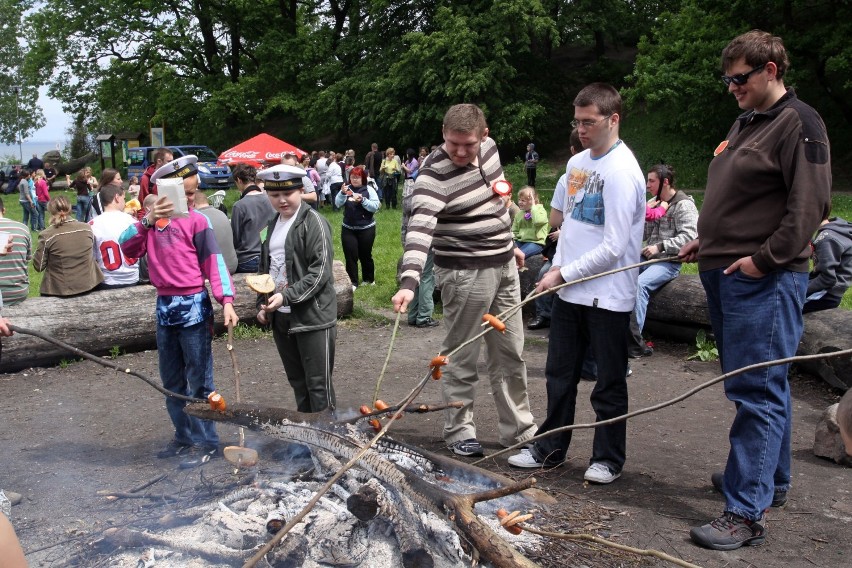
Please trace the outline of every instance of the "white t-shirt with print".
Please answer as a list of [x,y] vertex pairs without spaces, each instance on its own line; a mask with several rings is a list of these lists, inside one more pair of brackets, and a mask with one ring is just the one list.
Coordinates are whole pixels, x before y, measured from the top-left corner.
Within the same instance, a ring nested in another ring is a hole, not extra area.
[[[560,266],[562,275],[566,282],[634,264],[639,262],[643,233],[645,205],[645,178],[631,150],[621,141],[606,154],[596,159],[586,150],[572,157],[566,167],[566,183],[554,193],[551,206],[564,214],[561,232],[553,262],[555,266]],[[633,269],[559,289],[558,294],[563,301],[620,312],[628,312],[634,309],[639,269]]]

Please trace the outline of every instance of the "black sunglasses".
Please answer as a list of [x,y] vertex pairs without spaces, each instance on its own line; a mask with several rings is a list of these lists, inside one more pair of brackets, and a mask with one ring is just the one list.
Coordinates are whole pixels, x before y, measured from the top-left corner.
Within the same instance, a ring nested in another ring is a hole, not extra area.
[[744,85],[747,82],[751,75],[761,70],[765,67],[765,63],[753,68],[753,69],[746,73],[742,73],[731,76],[726,75],[722,75],[721,79],[726,86],[728,86],[732,83],[738,86]]

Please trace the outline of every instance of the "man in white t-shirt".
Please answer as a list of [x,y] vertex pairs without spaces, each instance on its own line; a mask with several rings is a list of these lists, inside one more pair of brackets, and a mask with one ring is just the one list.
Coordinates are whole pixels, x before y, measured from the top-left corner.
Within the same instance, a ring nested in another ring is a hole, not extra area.
[[104,281],[97,289],[119,288],[136,285],[139,280],[139,267],[137,259],[126,257],[119,245],[119,237],[130,225],[134,224],[135,218],[124,212],[125,204],[125,192],[122,187],[115,185],[107,185],[101,188],[99,195],[104,207],[103,213],[90,222],[95,239],[93,253],[96,261],[104,276]]
[[[552,268],[537,285],[536,292],[592,275],[638,263],[644,227],[645,191],[644,175],[633,154],[620,139],[621,98],[616,89],[605,83],[593,83],[583,88],[575,99],[573,127],[577,128],[584,151],[572,157],[567,164],[566,188],[555,193],[552,202],[550,225],[562,227]],[[639,269],[633,269],[560,289],[553,305],[546,368],[548,414],[536,435],[574,423],[577,389],[584,356],[590,348],[598,362],[598,378],[591,394],[591,402],[598,421],[624,415],[628,411],[627,366],[627,342],[630,314],[634,307]],[[595,483],[610,483],[619,477],[626,457],[626,422],[595,428],[592,457],[583,479]],[[556,467],[564,462],[571,439],[571,432],[564,432],[535,441],[529,448],[509,458],[510,465],[525,468]]]

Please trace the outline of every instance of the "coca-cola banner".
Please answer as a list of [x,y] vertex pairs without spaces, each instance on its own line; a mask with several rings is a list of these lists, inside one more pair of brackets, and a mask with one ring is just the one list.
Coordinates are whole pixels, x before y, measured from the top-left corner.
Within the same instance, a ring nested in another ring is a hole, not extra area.
[[292,153],[299,157],[307,153],[289,143],[264,133],[258,135],[223,152],[219,156],[219,163],[231,165],[238,163],[247,163],[257,166],[262,166],[279,163],[284,154]]

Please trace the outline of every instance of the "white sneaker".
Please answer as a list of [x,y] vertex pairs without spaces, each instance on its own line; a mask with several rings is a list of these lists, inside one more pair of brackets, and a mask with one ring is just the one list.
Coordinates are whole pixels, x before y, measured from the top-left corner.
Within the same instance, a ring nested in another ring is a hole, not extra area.
[[513,455],[508,458],[508,463],[512,466],[520,468],[526,468],[530,469],[543,467],[544,464],[540,462],[533,456],[528,448],[524,448],[517,454]]
[[608,466],[599,462],[591,464],[584,474],[584,480],[594,483],[601,484],[608,484],[614,481],[620,477],[621,473],[612,473]]
[[541,462],[536,459],[529,448],[522,448],[519,453],[508,458],[508,462],[511,466],[528,469],[547,469],[561,466],[565,462],[555,463]]

